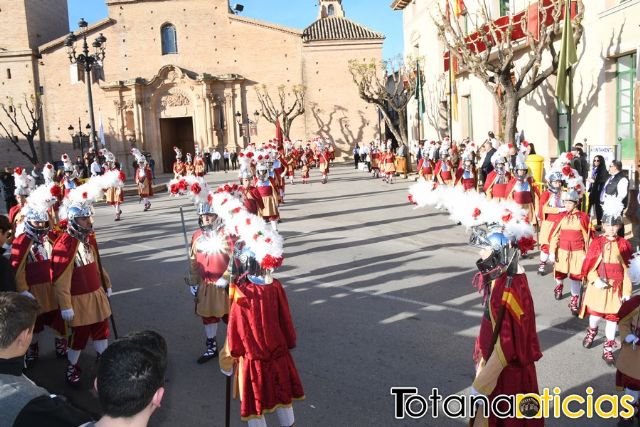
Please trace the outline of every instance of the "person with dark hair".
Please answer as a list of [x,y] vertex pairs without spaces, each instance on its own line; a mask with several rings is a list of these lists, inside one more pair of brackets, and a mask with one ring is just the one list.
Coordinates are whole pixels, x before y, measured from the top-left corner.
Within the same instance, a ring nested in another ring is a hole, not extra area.
[[[106,349],[98,366],[95,384],[101,408],[104,414],[98,422],[85,424],[83,426],[107,427],[125,425],[134,427],[141,426],[147,426],[151,416],[160,405],[164,394],[165,373],[161,356],[151,348],[147,348],[141,343],[147,339],[145,334],[145,338],[137,337],[118,340]],[[159,347],[166,348],[166,344],[160,336],[158,343]]]
[[0,177],[0,182],[4,195],[5,205],[7,214],[11,208],[17,204],[16,198],[14,194],[15,188],[15,183],[13,175],[11,168],[7,167],[4,171]]
[[[600,195],[600,202],[603,204],[607,195],[608,196],[612,197],[619,201],[624,207],[625,210],[628,206],[629,179],[622,174],[622,162],[618,160],[613,160],[609,165],[609,177],[604,185]],[[618,236],[624,237],[624,222],[618,229]]]
[[123,340],[127,340],[136,344],[148,350],[158,357],[162,371],[165,372],[167,365],[167,353],[168,353],[166,341],[160,334],[152,330],[145,330],[132,332],[121,339]]
[[24,356],[31,342],[33,330],[39,309],[38,304],[34,299],[12,292],[0,293],[0,407],[2,407],[2,416],[0,420],[0,426],[26,427],[37,426],[59,427],[66,426],[77,426],[91,420],[87,414],[69,405],[60,397],[50,394],[47,390],[36,385],[28,378],[22,374],[24,363]]
[[3,215],[0,215],[0,292],[12,291],[16,292],[16,287],[15,274],[8,259],[4,255],[10,247],[7,243],[12,231],[12,227],[7,217]]
[[605,163],[604,157],[600,155],[596,155],[593,160],[588,177],[586,181],[589,193],[589,206],[593,206],[594,211],[596,218],[598,227],[601,227],[603,213],[600,201],[600,195],[602,192],[603,188],[609,177]]

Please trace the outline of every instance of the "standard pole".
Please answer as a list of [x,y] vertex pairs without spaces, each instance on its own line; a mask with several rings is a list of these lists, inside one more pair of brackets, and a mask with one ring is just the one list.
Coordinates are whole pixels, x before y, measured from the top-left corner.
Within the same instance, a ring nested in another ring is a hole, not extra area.
[[90,131],[90,140],[96,156],[98,155],[98,150],[97,141],[95,135],[95,123],[93,107],[92,92],[91,71],[90,66],[86,65],[85,68],[85,74],[87,82],[87,91],[89,107],[89,115],[91,128]]
[[568,136],[567,137],[568,141],[567,142],[568,146],[566,147],[567,151],[570,151],[573,145],[572,142],[572,113],[573,101],[572,96],[573,98],[572,83],[572,68],[570,67],[568,75],[569,93],[570,93],[569,100],[570,105],[566,106],[567,112],[567,132]]
[[448,128],[449,138],[452,139],[452,103],[453,99],[452,86],[452,74],[453,60],[451,52],[449,52],[449,71],[448,75],[449,79],[449,91],[448,114]]

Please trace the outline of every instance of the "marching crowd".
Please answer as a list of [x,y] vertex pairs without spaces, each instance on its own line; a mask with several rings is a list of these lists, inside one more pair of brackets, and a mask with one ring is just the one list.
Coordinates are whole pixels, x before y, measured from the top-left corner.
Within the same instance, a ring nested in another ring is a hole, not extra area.
[[[597,338],[600,326],[604,324],[602,358],[607,365],[616,367],[615,384],[624,394],[634,410],[619,419],[618,426],[634,425],[634,418],[640,419],[638,397],[640,389],[640,352],[635,351],[640,339],[640,296],[632,297],[632,283],[640,283],[640,252],[634,254],[631,244],[624,238],[624,214],[629,198],[629,179],[623,175],[621,161],[613,160],[606,165],[603,156],[595,156],[590,166],[580,144],[576,144],[570,152],[562,153],[545,172],[543,182],[537,182],[532,178],[528,158],[534,151],[533,145],[522,138],[514,144],[500,144],[490,132],[489,137],[479,148],[469,140],[456,144],[448,139],[421,145],[417,151],[419,180],[410,190],[409,199],[413,204],[447,209],[453,220],[471,230],[471,245],[480,249],[479,271],[473,284],[484,296],[485,308],[490,315],[483,318],[473,357],[478,371],[470,392],[489,401],[502,394],[539,393],[535,364],[542,356],[535,325],[535,311],[525,272],[519,261],[537,246],[540,252],[537,274],[546,276],[548,264],[552,266],[553,294],[556,301],[565,298],[565,283],[569,289],[568,307],[570,314],[588,320],[582,346],[590,349]],[[498,425],[495,414],[484,413],[475,420],[477,426],[488,419],[489,425]],[[521,420],[508,425],[544,425],[544,420]],[[617,357],[614,353],[618,331],[621,349]]]
[[[61,157],[60,174],[50,162],[43,167],[42,183],[19,167],[12,172],[15,200],[8,208],[8,217],[0,215],[0,281],[0,402],[9,402],[10,410],[0,425],[117,425],[117,418],[130,418],[144,426],[162,399],[167,353],[163,337],[149,331],[118,339],[111,310],[112,283],[103,265],[93,226],[93,203],[102,200],[115,207],[115,221],[121,220],[125,176],[114,154],[103,148],[94,158],[97,167],[92,175],[83,179],[66,154]],[[282,264],[283,240],[276,230],[280,217],[278,208],[284,201],[286,184],[293,185],[296,171],[300,171],[303,185],[309,182],[310,169],[317,167],[325,184],[335,155],[332,144],[316,138],[304,147],[288,142],[251,145],[238,154],[239,182],[211,189],[203,177],[208,171],[204,155],[197,149],[193,158],[188,152],[184,162],[181,150],[175,147],[174,179],[167,185],[171,196],[190,196],[198,212],[199,228],[192,236],[190,248],[191,270],[185,280],[196,301],[195,311],[203,323],[206,348],[196,361],[199,365],[219,356],[221,372],[239,383],[242,419],[252,426],[266,426],[264,414],[275,411],[282,427],[294,425],[293,400],[305,397],[290,350],[296,346],[296,336],[284,288],[271,273]],[[83,379],[79,358],[91,338],[99,363],[96,386],[104,417],[95,423],[86,414],[51,396],[24,376],[40,359],[40,339],[46,326],[53,332],[56,358],[67,358],[66,383],[77,388]],[[146,156],[134,147],[131,152],[135,159],[135,180],[145,211],[150,209],[153,192],[153,175]],[[227,335],[220,349],[216,338],[219,321],[227,323]],[[20,391],[14,395],[5,391],[10,387]],[[108,344],[112,332],[117,341]],[[132,341],[147,342],[146,347]]]

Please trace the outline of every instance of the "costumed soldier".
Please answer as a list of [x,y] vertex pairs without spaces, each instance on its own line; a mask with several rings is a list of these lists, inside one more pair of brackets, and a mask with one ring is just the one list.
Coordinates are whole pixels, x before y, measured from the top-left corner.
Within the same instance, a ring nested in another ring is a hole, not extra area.
[[217,327],[220,320],[227,322],[229,310],[229,300],[226,288],[228,284],[228,276],[225,275],[234,244],[233,239],[224,232],[224,224],[219,216],[215,212],[209,201],[209,199],[198,203],[199,229],[192,236],[190,253],[191,261],[191,268],[189,283],[192,295],[196,298],[196,314],[201,317],[206,337],[206,348],[204,352],[197,360],[198,365],[204,363],[218,356],[217,339]]
[[23,223],[24,219],[24,215],[21,211],[27,202],[27,198],[31,192],[35,187],[35,180],[22,168],[19,167],[14,169],[14,176],[15,188],[14,193],[17,203],[9,209],[8,218],[12,226],[12,236],[15,237],[22,234],[24,227]]
[[151,206],[151,202],[149,201],[149,197],[153,196],[153,182],[151,170],[147,163],[146,158],[137,148],[132,148],[131,152],[136,159],[138,166],[135,172],[135,181],[140,199],[144,202],[144,207],[143,211],[148,211]]
[[[121,218],[122,211],[119,206],[124,202],[124,196],[123,185],[106,189],[105,195],[107,204],[115,207],[116,212],[114,221],[119,221]],[[119,181],[123,183],[126,178],[124,173],[117,162],[113,153],[103,148],[101,152],[105,159],[105,171],[116,171],[119,175]]]
[[568,277],[571,285],[571,298],[569,304],[570,311],[574,315],[578,315],[582,276],[582,265],[584,261],[588,245],[593,233],[591,229],[589,216],[585,213],[578,210],[577,206],[581,196],[578,192],[572,189],[562,194],[565,211],[561,213],[551,232],[549,247],[549,253],[554,255],[555,260],[554,271],[556,283],[554,290],[554,298],[559,301],[562,297],[564,280]]
[[328,151],[328,147],[325,145],[323,145],[320,152],[318,157],[319,159],[319,169],[322,176],[321,183],[326,184],[328,180],[329,167],[330,163],[330,155]]
[[440,150],[440,159],[436,164],[433,174],[434,179],[437,183],[448,186],[454,184],[454,175],[455,171],[451,162],[451,157],[450,152],[448,148],[444,148]]
[[381,160],[384,176],[383,174],[383,181],[392,185],[396,170],[395,167],[395,156],[391,150],[390,146],[384,145],[383,152]]
[[34,327],[32,341],[25,356],[25,361],[29,369],[39,359],[39,336],[46,325],[54,331],[55,337],[55,353],[58,358],[65,358],[67,351],[66,326],[60,312],[55,290],[50,277],[51,266],[52,242],[49,238],[50,228],[49,210],[58,202],[57,196],[61,189],[54,183],[42,185],[31,193],[23,210],[25,215],[24,228],[24,233],[15,238],[12,245],[10,262],[15,272],[17,291],[34,299],[38,302],[39,308],[38,316]]
[[185,167],[185,175],[195,175],[195,168],[192,160],[192,156],[190,152],[186,154]]
[[536,201],[539,197],[538,191],[534,184],[533,180],[529,175],[528,165],[521,159],[516,162],[514,175],[509,182],[506,189],[506,200],[512,200],[528,213],[527,217],[531,224],[536,225],[537,221],[536,213],[535,209]]
[[273,229],[277,229],[277,223],[280,218],[278,209],[277,192],[273,179],[269,177],[269,171],[267,165],[261,161],[256,168],[256,182],[255,186],[260,194],[262,200],[263,208],[259,211],[260,215],[265,221],[270,222]]
[[264,208],[263,200],[261,195],[257,188],[252,185],[251,182],[253,177],[251,174],[250,170],[242,170],[240,175],[241,179],[241,192],[243,199],[243,203],[247,211],[255,215],[260,215],[260,213]]
[[309,162],[306,156],[301,157],[301,174],[302,182],[303,184],[307,184],[309,180],[309,173],[310,171]]
[[284,163],[286,170],[286,176],[288,177],[290,185],[294,185],[295,166],[296,160],[295,162],[294,154],[290,151],[284,158]]
[[67,354],[68,362],[66,373],[66,382],[73,386],[78,386],[81,378],[81,370],[78,363],[80,355],[91,336],[98,359],[107,347],[110,330],[108,321],[111,314],[109,301],[112,291],[109,276],[102,267],[92,223],[93,208],[92,201],[102,196],[102,189],[117,185],[119,175],[111,172],[101,176],[97,176],[71,192],[61,208],[61,218],[67,220],[67,228],[54,244],[52,252],[51,275],[62,317],[71,327],[72,333]]
[[[621,339],[621,349],[616,360],[616,386],[618,390],[623,391],[625,395],[632,396],[630,403],[634,406],[635,410],[631,417],[626,418],[620,417],[618,426],[630,426],[634,425],[634,417],[640,421],[639,405],[638,398],[640,387],[640,349],[638,349],[640,342],[640,296],[634,296],[628,301],[623,303],[618,313],[618,327]],[[631,280],[636,285],[640,280],[640,254],[637,253],[631,262],[630,271]]]
[[204,176],[206,171],[206,168],[204,160],[199,146],[195,146],[195,157],[193,163],[194,172],[195,176],[200,177]]
[[551,172],[547,178],[548,185],[546,190],[542,192],[539,203],[538,214],[539,233],[538,238],[538,243],[540,247],[540,260],[537,274],[541,275],[545,273],[545,268],[547,261],[555,262],[554,254],[550,253],[549,248],[549,241],[551,232],[554,225],[560,218],[561,214],[564,210],[564,204],[561,198],[562,194],[563,175],[559,172]]
[[233,301],[231,305],[226,346],[231,356],[237,360],[232,368],[224,365],[221,358],[221,369],[227,376],[236,373],[239,386],[241,419],[247,422],[250,427],[267,427],[264,414],[275,411],[281,426],[294,426],[295,420],[292,402],[304,398],[304,391],[293,359],[290,352],[296,345],[296,332],[293,324],[285,291],[279,281],[271,276],[272,268],[265,268],[266,261],[260,262],[255,255],[256,249],[246,244],[247,240],[240,240],[236,243],[231,271],[231,275],[234,280]]
[[68,155],[64,154],[60,157],[63,163],[63,167],[64,175],[61,184],[63,187],[63,196],[67,197],[70,191],[74,189],[80,185],[80,181],[77,176],[75,169]]
[[406,180],[407,176],[407,157],[406,159],[407,151],[407,145],[402,142],[398,147],[396,151],[395,157],[396,167],[396,172],[400,175],[402,175]]
[[462,157],[462,167],[456,171],[455,186],[460,186],[466,191],[476,190],[477,180],[477,176],[474,163],[473,158],[469,153],[464,153]]
[[598,325],[601,319],[605,319],[605,335],[606,339],[603,346],[603,360],[610,365],[615,363],[613,351],[616,346],[615,336],[619,310],[624,302],[630,299],[632,289],[632,285],[628,272],[628,268],[632,255],[632,248],[627,240],[617,235],[619,229],[622,225],[622,213],[624,206],[620,201],[612,197],[606,197],[603,206],[603,216],[604,234],[594,239],[589,246],[586,257],[582,266],[582,274],[587,284],[583,303],[581,308],[580,317],[589,316],[589,327],[583,342],[584,348],[590,348],[598,333]]
[[176,156],[176,160],[173,164],[172,168],[174,175],[174,179],[178,179],[186,175],[186,165],[182,161],[182,150],[174,146],[173,148]]
[[492,158],[492,162],[494,166],[494,170],[489,173],[485,180],[484,187],[484,192],[489,199],[493,199],[502,200],[506,198],[507,194],[507,185],[511,179],[511,175],[507,170],[507,162],[504,156],[496,152]]
[[374,145],[371,146],[369,157],[370,155],[371,171],[372,177],[377,178],[380,176],[380,169],[381,159],[382,155],[378,147]]
[[[486,304],[474,353],[474,360],[476,364],[476,375],[471,388],[471,393],[488,396],[490,403],[496,396],[535,393],[539,391],[535,364],[542,356],[538,336],[536,331],[535,310],[526,275],[522,267],[518,265],[519,250],[511,238],[507,237],[501,230],[490,231],[487,236],[479,235],[472,236],[472,244],[481,248],[481,259],[477,263],[481,277],[480,289],[484,292]],[[516,426],[544,426],[544,419],[509,419],[503,425]],[[487,420],[480,414],[476,413],[474,426],[489,425],[502,425],[492,412]],[[497,329],[497,340],[494,339],[494,333]]]

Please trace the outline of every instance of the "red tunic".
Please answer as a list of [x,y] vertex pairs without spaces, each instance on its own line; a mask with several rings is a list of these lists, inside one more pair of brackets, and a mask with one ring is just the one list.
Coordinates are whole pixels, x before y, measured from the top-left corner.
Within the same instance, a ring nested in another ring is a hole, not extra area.
[[11,224],[13,224],[16,219],[17,214],[19,213],[23,206],[19,204],[11,207],[8,214],[8,218]]
[[[476,346],[484,360],[488,360],[490,351],[498,352],[499,357],[507,363],[500,373],[495,387],[489,396],[490,400],[501,394],[512,395],[520,393],[538,393],[538,386],[536,370],[534,363],[542,357],[538,336],[536,331],[535,312],[533,301],[525,274],[516,274],[513,278],[509,292],[504,293],[508,275],[504,274],[494,281],[482,321]],[[489,426],[544,426],[544,419],[507,419],[501,420],[492,415],[489,419]],[[501,325],[498,344],[493,350],[493,328],[503,302],[507,301],[505,314]]]
[[243,191],[243,203],[246,209],[252,214],[257,215],[260,210],[264,209],[264,204],[260,193],[257,188],[253,186],[250,186]]
[[495,181],[498,179],[498,174],[495,170],[490,172],[486,179],[484,186],[484,191],[493,198],[497,198],[501,199],[506,198],[507,194],[507,184],[511,177],[510,173],[508,172],[505,173],[505,178],[507,182],[498,185]]
[[241,417],[245,421],[250,417],[270,412],[283,405],[290,405],[293,399],[304,399],[304,391],[294,362],[289,350],[296,347],[296,334],[293,324],[286,295],[281,283],[274,279],[273,283],[268,285],[258,285],[248,282],[237,287],[238,295],[231,307],[227,335],[228,348],[233,357],[239,358],[239,372],[241,396]]

